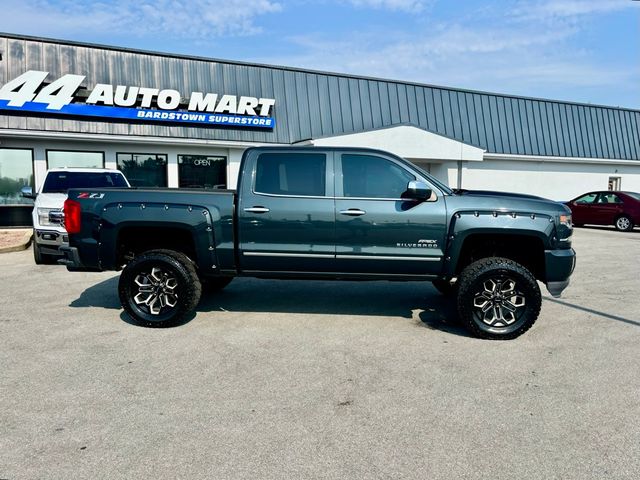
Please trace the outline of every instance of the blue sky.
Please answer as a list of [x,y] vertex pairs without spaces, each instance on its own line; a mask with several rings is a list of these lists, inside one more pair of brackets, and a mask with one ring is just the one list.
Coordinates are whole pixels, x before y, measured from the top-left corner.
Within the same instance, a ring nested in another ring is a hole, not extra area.
[[306,0],[194,0],[187,2],[172,0],[106,1],[34,0],[0,0],[0,31],[169,52],[292,66],[496,92],[636,108],[640,108],[640,1],[623,0]]

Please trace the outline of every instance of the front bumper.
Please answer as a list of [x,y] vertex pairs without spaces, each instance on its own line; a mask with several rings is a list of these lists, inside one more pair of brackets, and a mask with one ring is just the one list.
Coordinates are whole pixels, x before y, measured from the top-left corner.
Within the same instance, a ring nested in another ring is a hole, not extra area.
[[69,245],[69,241],[68,234],[52,230],[48,230],[34,229],[34,240],[38,245],[42,253],[50,255],[62,255],[61,247]]
[[554,297],[559,297],[563,291],[570,284],[570,277],[575,268],[576,260],[576,255],[574,249],[562,249],[558,250],[545,250],[545,257],[546,286],[550,294]]

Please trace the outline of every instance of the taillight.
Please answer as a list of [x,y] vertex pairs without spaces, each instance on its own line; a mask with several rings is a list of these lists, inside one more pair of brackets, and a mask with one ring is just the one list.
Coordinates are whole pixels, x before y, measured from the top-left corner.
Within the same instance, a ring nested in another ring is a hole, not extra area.
[[81,204],[75,200],[67,199],[64,203],[64,224],[65,228],[69,234],[79,233],[81,229]]

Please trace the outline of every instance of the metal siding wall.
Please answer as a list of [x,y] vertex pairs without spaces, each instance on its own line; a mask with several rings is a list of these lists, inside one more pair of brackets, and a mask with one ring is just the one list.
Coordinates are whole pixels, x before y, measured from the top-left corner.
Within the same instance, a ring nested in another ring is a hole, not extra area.
[[636,121],[638,114],[631,112],[626,111],[625,114],[627,130],[632,141],[630,143],[633,154],[633,158],[640,158],[640,133],[638,129],[638,125]]
[[432,132],[437,132],[437,126],[435,110],[435,97],[433,88],[425,88],[425,98],[427,117],[427,129]]
[[30,69],[50,71],[51,79],[69,73],[86,74],[85,86],[92,89],[96,82],[178,90],[186,98],[194,91],[275,98],[276,127],[271,131],[255,129],[207,128],[194,126],[91,121],[71,119],[0,115],[0,128],[166,137],[180,137],[237,141],[291,143],[310,138],[362,131],[406,123],[498,153],[636,159],[640,156],[640,111],[496,95],[397,82],[202,59],[176,57],[24,38],[0,37],[0,48],[4,57],[0,64],[0,80],[2,84]]
[[381,128],[384,124],[382,116],[382,109],[380,97],[379,92],[379,86],[378,82],[368,80],[367,82],[370,95],[370,103],[372,118],[372,124],[373,128]]
[[361,103],[360,98],[360,94],[358,86],[358,80],[349,77],[348,82],[348,91],[350,102],[349,102],[351,110],[351,116],[353,123],[353,131],[363,131],[364,129],[363,115]]
[[469,123],[471,140],[471,144],[478,146],[482,145],[481,141],[479,137],[479,128],[477,122],[474,103],[474,96],[469,93],[464,93],[465,102],[467,110],[467,118]]
[[451,107],[452,116],[453,122],[453,130],[454,138],[462,141],[463,135],[460,110],[458,101],[458,97],[456,92],[449,92],[449,100]]
[[470,131],[469,114],[467,110],[466,98],[465,93],[459,92],[456,94],[458,107],[461,123],[462,137],[462,141],[468,144],[472,144],[471,134]]

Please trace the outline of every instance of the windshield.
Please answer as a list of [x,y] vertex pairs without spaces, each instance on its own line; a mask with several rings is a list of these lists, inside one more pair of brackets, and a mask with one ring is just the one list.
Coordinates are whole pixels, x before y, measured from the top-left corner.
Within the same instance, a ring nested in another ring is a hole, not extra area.
[[434,177],[423,169],[417,165],[411,162],[412,167],[419,171],[424,177],[434,184],[439,188],[445,193],[449,195],[453,195],[453,191],[446,185]]
[[640,201],[640,193],[634,192],[623,192],[636,200]]
[[104,188],[128,188],[125,178],[122,174],[115,172],[77,172],[58,171],[54,172],[49,172],[45,180],[42,193],[67,193],[68,189],[75,188],[99,189]]

